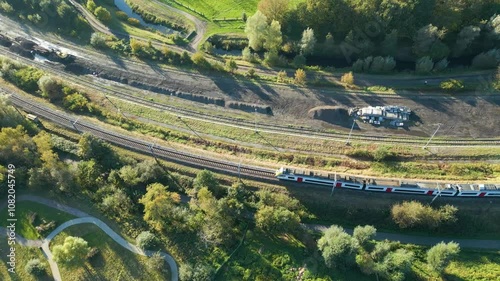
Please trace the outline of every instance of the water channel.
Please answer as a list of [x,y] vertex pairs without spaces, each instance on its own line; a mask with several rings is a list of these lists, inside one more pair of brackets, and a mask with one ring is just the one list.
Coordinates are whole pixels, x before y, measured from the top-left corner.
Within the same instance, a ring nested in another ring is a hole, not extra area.
[[165,34],[179,34],[179,32],[162,25],[161,25],[146,23],[139,14],[135,13],[132,9],[125,1],[126,0],[114,0],[114,4],[122,11],[127,14],[128,17],[133,18],[139,20],[140,24],[146,27],[152,28],[161,32]]

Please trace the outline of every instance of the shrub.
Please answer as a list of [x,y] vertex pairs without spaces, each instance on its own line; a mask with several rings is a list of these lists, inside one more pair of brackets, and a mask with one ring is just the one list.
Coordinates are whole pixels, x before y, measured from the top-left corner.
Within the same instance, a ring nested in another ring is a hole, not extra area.
[[434,71],[438,72],[441,71],[445,70],[448,67],[449,61],[445,58],[441,60],[436,63],[434,67]]
[[230,73],[234,73],[238,68],[237,64],[236,63],[233,59],[231,59],[226,61],[226,68]]
[[100,49],[107,47],[106,42],[106,35],[102,33],[98,32],[96,32],[91,35],[90,43],[93,47],[98,48],[102,48]]
[[455,257],[460,252],[460,248],[458,243],[452,242],[446,243],[442,242],[437,244],[431,248],[427,252],[427,265],[433,270],[441,274],[454,256]]
[[111,15],[109,11],[107,9],[100,6],[95,9],[94,14],[97,18],[99,20],[103,22],[109,22],[111,19]]
[[194,64],[203,68],[208,68],[210,65],[208,61],[205,58],[202,52],[196,52],[196,53],[192,55],[191,59]]
[[255,58],[254,57],[252,54],[252,53],[249,47],[245,47],[242,52],[242,56],[244,60],[249,62],[253,62]]
[[116,11],[115,14],[117,18],[123,21],[127,21],[129,18],[127,14],[125,12],[121,11]]
[[209,54],[213,54],[213,53],[215,49],[214,45],[208,41],[204,43],[203,46],[204,51]]
[[382,146],[383,147],[379,147],[373,154],[373,159],[378,162],[382,162],[391,158],[395,156],[394,155],[390,150],[388,147]]
[[402,228],[410,228],[420,226],[426,227],[432,229],[436,228],[444,223],[456,222],[456,212],[459,210],[455,207],[450,205],[446,205],[438,209],[434,209],[430,206],[421,203],[416,201],[405,202],[396,204],[392,207],[391,214],[394,221],[397,224]]
[[294,57],[293,61],[293,65],[298,68],[299,68],[303,67],[306,63],[306,58],[302,54],[298,54],[298,55]]
[[135,26],[140,26],[140,21],[138,19],[132,18],[128,18],[127,21],[128,24]]
[[89,11],[93,13],[94,13],[94,12],[97,7],[97,6],[93,0],[87,0],[86,6]]
[[359,59],[355,61],[352,66],[353,71],[358,73],[363,71],[364,61],[361,59]]
[[283,71],[278,72],[277,77],[277,82],[280,83],[286,83],[288,79],[287,73],[283,70]]
[[83,112],[89,110],[89,102],[87,98],[83,95],[79,93],[73,93],[73,94],[66,96],[63,100],[63,106],[68,109],[72,111],[79,112]]
[[415,71],[418,73],[422,74],[431,72],[434,66],[434,64],[431,58],[427,56],[421,58],[416,61]]
[[285,60],[283,57],[279,56],[278,52],[276,50],[272,50],[270,51],[265,53],[264,56],[264,63],[270,66],[282,66],[286,64]]
[[482,69],[491,69],[497,67],[497,66],[500,62],[500,49],[493,49],[486,52],[481,53],[474,57],[473,61],[472,62],[472,66],[473,68]]
[[45,75],[39,79],[37,83],[39,88],[42,92],[43,96],[48,98],[51,100],[56,100],[61,98],[62,96],[61,87],[57,81],[53,78],[51,76]]
[[295,78],[294,80],[296,84],[303,85],[306,83],[306,79],[307,79],[305,71],[302,69],[297,69],[295,73]]
[[24,269],[25,269],[25,272],[31,275],[37,276],[41,276],[45,274],[45,264],[43,263],[38,259],[32,259],[28,261]]
[[341,82],[349,85],[353,85],[354,83],[354,78],[352,70],[351,72],[345,73],[341,78]]
[[256,69],[251,68],[247,71],[246,75],[247,77],[252,78],[256,77],[255,70]]
[[444,81],[440,83],[440,88],[446,91],[460,91],[464,89],[465,87],[462,81],[461,80],[451,79],[450,80]]
[[150,249],[156,247],[158,243],[157,239],[155,235],[148,231],[142,231],[136,238],[136,244],[139,248],[144,249]]

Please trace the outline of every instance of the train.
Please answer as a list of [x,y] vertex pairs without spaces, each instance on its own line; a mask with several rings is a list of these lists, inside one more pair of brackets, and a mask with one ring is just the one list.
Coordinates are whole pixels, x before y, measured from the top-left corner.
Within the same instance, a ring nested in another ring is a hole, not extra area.
[[357,179],[349,177],[337,177],[336,174],[334,178],[317,176],[312,173],[308,175],[304,173],[297,172],[288,168],[282,167],[276,171],[276,176],[279,180],[323,186],[333,188],[338,188],[361,191],[389,193],[417,195],[456,197],[469,197],[473,198],[500,197],[500,184],[449,184],[409,183],[401,183],[398,185],[391,185],[377,184],[373,179]]

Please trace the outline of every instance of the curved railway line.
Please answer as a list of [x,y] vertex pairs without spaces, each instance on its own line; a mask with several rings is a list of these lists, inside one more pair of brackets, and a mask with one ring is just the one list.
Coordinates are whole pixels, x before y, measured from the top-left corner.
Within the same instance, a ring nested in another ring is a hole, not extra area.
[[[316,130],[308,128],[291,127],[273,124],[263,123],[258,123],[246,120],[211,115],[159,103],[131,94],[132,90],[125,89],[123,88],[119,91],[95,84],[80,76],[75,75],[71,75],[66,72],[40,62],[40,63],[18,55],[7,50],[6,52],[27,64],[35,64],[40,68],[58,75],[62,76],[67,80],[83,87],[92,89],[103,93],[107,93],[120,99],[139,104],[148,107],[164,111],[185,118],[219,125],[228,126],[253,131],[256,129],[261,132],[306,138],[312,138],[330,141],[345,142],[349,134],[346,132],[335,132],[335,133]],[[402,144],[416,146],[423,146],[426,142],[428,138],[420,138],[409,136],[362,135],[353,133],[350,138],[352,141],[374,143]],[[496,146],[500,145],[500,139],[490,139],[486,138],[472,139],[449,139],[445,140],[436,138],[429,147],[457,147],[480,146]]]
[[25,100],[14,94],[10,94],[10,99],[13,104],[22,108],[27,111],[49,120],[72,130],[76,130],[80,133],[90,133],[102,139],[121,147],[152,155],[159,158],[199,168],[209,168],[221,172],[236,175],[240,174],[248,177],[270,181],[278,181],[275,177],[275,170],[268,169],[220,160],[214,159],[176,150],[172,148],[168,148],[151,143],[122,134],[103,129],[84,121],[75,122],[76,119],[65,113],[60,112],[41,106],[34,102]]

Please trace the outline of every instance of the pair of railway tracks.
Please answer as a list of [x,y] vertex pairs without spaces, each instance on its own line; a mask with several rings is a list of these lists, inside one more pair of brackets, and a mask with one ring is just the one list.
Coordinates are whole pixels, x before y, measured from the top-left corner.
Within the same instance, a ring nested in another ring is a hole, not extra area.
[[[126,89],[125,87],[121,87],[119,91],[94,83],[80,76],[75,75],[71,75],[54,67],[50,67],[42,63],[37,63],[37,67],[64,77],[67,80],[78,85],[95,90],[99,92],[106,93],[118,98],[152,108],[156,109],[185,118],[225,126],[229,126],[241,129],[250,130],[258,130],[265,133],[286,135],[290,136],[299,137],[313,138],[331,141],[345,142],[349,134],[344,132],[327,132],[305,128],[253,122],[246,120],[232,118],[221,116],[215,116],[177,107],[155,102],[132,94],[133,90]],[[350,138],[353,141],[373,143],[379,143],[400,144],[418,146],[422,146],[426,143],[427,139],[413,137],[352,134]],[[451,139],[447,140],[439,139],[434,139],[431,146],[454,146],[458,147],[477,146],[495,146],[500,145],[500,139],[489,139],[481,138],[479,139]],[[34,61],[27,59],[9,51],[6,52],[27,63],[31,65]]]
[[80,121],[75,117],[40,105],[35,102],[26,100],[15,94],[10,94],[10,99],[14,105],[22,108],[26,111],[32,113],[49,120],[62,126],[82,133],[89,133],[94,135],[99,138],[121,147],[142,153],[149,154],[155,157],[185,165],[200,168],[206,168],[227,174],[240,175],[244,177],[270,181],[276,181],[274,170],[258,167],[240,164],[222,160],[214,159],[180,151],[173,148],[168,148],[125,135],[100,128],[86,121]]

